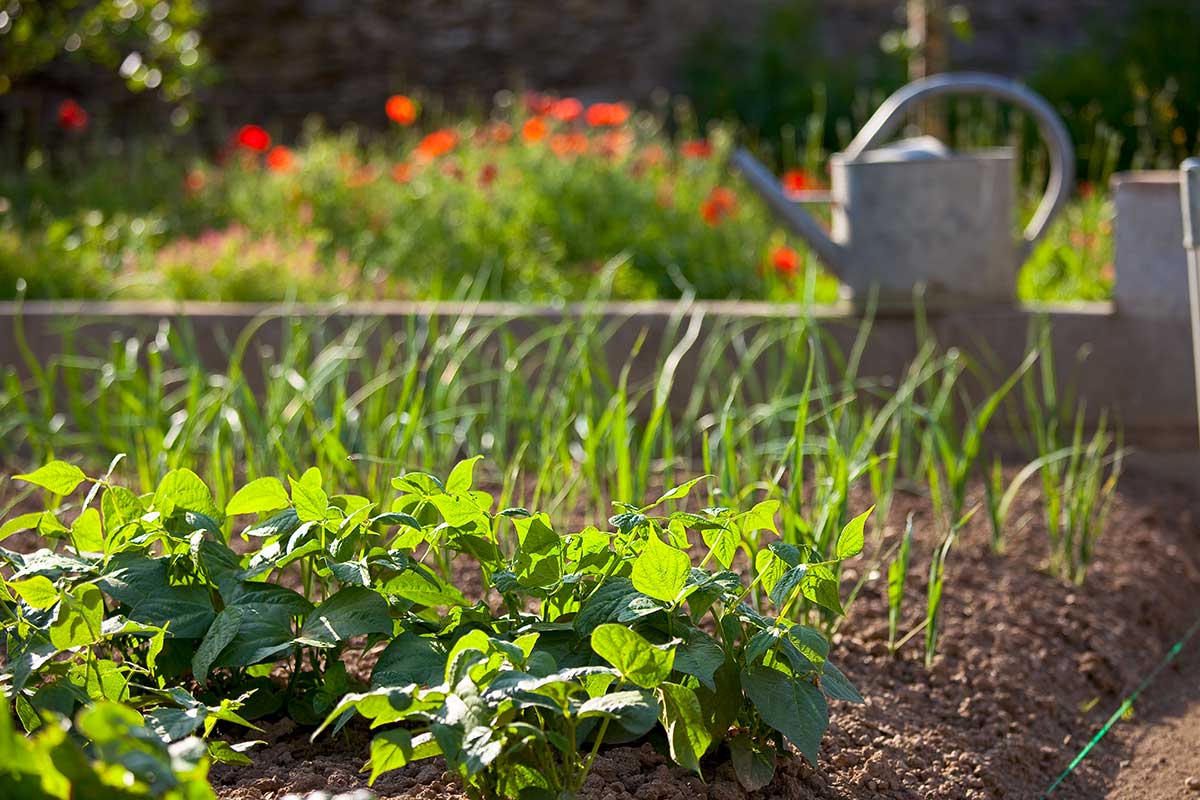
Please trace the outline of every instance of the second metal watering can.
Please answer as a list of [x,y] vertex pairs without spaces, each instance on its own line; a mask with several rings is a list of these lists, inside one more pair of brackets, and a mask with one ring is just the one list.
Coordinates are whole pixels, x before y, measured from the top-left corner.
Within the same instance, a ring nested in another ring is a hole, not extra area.
[[[889,97],[845,150],[831,158],[833,224],[831,233],[784,193],[777,178],[743,149],[734,154],[732,162],[789,228],[805,240],[817,256],[860,301],[874,290],[883,306],[912,305],[914,288],[923,285],[926,297],[933,302],[1013,302],[1019,268],[1068,198],[1074,175],[1074,151],[1066,128],[1046,101],[1015,81],[982,73],[942,74],[911,83]],[[949,94],[978,94],[998,97],[1025,109],[1035,121],[1049,151],[1050,172],[1047,191],[1021,238],[1014,238],[1016,160],[1012,148],[997,148],[966,154],[952,152],[932,136],[905,140],[888,147],[875,148],[897,129],[905,112],[919,101]]]

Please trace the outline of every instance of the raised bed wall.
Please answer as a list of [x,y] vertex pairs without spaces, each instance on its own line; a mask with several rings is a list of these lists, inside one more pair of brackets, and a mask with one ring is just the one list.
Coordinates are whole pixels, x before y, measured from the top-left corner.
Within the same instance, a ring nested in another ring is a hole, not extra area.
[[[0,304],[0,363],[28,372],[18,344],[17,325],[22,325],[31,354],[43,364],[68,349],[83,354],[102,352],[114,338],[151,337],[164,319],[193,331],[198,355],[208,369],[225,369],[233,345],[252,323],[251,352],[280,344],[286,320],[309,318],[335,331],[355,321],[377,320],[380,332],[433,322],[500,327],[520,336],[568,317],[592,317],[614,332],[607,338],[606,353],[613,374],[629,361],[640,336],[646,343],[632,358],[631,381],[650,378],[661,352],[662,338],[672,331],[677,339],[695,322],[697,341],[681,359],[675,381],[679,396],[697,381],[704,381],[697,355],[706,336],[722,323],[741,322],[750,328],[794,320],[803,312],[795,307],[767,304],[714,302],[684,306],[657,302],[547,308],[505,303],[381,303],[327,307],[307,306],[284,308],[254,305],[187,303],[26,303],[19,316],[15,304]],[[928,312],[927,329],[943,347],[957,347],[972,358],[994,381],[1016,369],[1026,354],[1030,327],[1039,316],[1050,321],[1060,388],[1084,400],[1091,420],[1103,412],[1122,424],[1126,443],[1137,450],[1132,461],[1157,473],[1189,483],[1200,484],[1200,454],[1188,319],[1180,317],[1152,318],[1116,313],[1110,303],[1055,306],[979,308]],[[890,315],[873,319],[859,374],[885,382],[899,380],[917,352],[919,323],[914,316]],[[863,318],[847,308],[825,307],[814,312],[827,336],[844,351],[850,350],[862,326]],[[763,357],[761,370],[773,361]]]

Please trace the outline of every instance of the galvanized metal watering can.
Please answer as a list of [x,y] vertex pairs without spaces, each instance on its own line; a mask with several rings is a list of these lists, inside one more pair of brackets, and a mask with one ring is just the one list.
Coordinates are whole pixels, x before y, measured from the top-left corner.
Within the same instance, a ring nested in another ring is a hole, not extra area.
[[[942,74],[911,83],[888,98],[844,151],[832,157],[831,164],[833,224],[831,233],[784,193],[777,178],[743,149],[736,152],[731,161],[789,228],[799,235],[860,302],[875,290],[882,306],[912,305],[914,289],[920,285],[931,302],[1011,302],[1015,296],[1017,273],[1024,260],[1068,198],[1074,175],[1074,152],[1066,127],[1045,100],[1015,81],[982,73]],[[1049,149],[1050,174],[1046,192],[1022,238],[1014,239],[1013,211],[1016,199],[1016,159],[1011,147],[967,153],[953,153],[936,138],[925,136],[875,148],[899,127],[904,113],[920,101],[951,94],[975,94],[999,97],[1029,112]]]

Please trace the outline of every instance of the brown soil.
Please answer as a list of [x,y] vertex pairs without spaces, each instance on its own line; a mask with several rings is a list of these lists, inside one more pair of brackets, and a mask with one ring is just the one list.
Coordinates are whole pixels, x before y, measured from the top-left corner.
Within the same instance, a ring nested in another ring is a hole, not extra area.
[[[867,700],[863,707],[835,702],[817,770],[798,759],[782,762],[775,782],[754,796],[743,791],[720,753],[704,764],[704,781],[675,767],[648,745],[608,749],[598,760],[583,795],[594,800],[741,800],[748,797],[829,800],[836,798],[966,799],[1039,797],[1119,704],[1200,614],[1200,532],[1190,499],[1147,481],[1126,477],[1087,581],[1078,587],[1045,573],[1045,533],[1036,494],[1028,491],[1013,506],[1005,556],[991,553],[985,516],[978,513],[949,557],[939,656],[930,671],[923,666],[920,634],[895,657],[887,655],[886,586],[877,576],[868,581],[833,645],[836,658]],[[1131,721],[1120,723],[1054,794],[1053,798],[1158,798],[1200,796],[1185,789],[1183,781],[1199,772],[1200,694],[1195,676],[1200,663],[1200,638],[1146,692]],[[368,753],[370,732],[357,728],[310,743],[306,732],[286,721],[267,726],[267,745],[253,752],[254,766],[213,768],[214,787],[224,800],[277,800],[288,792],[341,791],[366,786],[360,769]],[[897,497],[886,539],[893,542],[906,513],[913,511],[917,535],[902,631],[915,627],[922,614],[931,535],[927,504],[917,497]],[[422,800],[462,797],[439,761],[429,761],[385,775],[372,788],[382,797]]]

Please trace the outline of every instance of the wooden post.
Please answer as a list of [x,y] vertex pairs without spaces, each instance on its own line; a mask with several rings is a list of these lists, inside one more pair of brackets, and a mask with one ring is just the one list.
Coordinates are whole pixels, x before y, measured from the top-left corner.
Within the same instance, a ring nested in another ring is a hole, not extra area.
[[[909,80],[916,80],[947,71],[949,67],[945,0],[907,0],[908,42],[912,47],[909,63]],[[918,113],[918,123],[924,132],[946,141],[949,136],[943,107],[923,104]]]

